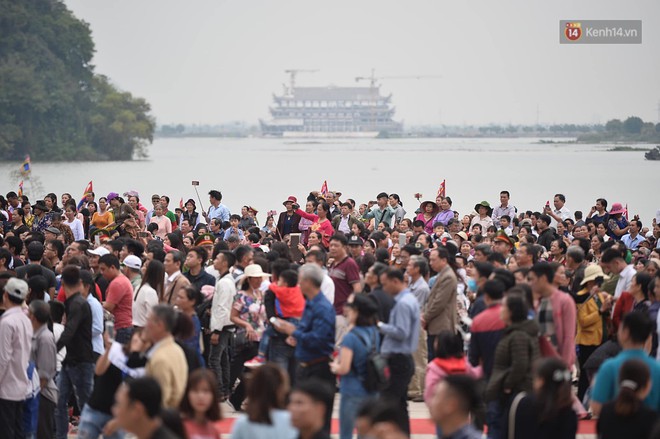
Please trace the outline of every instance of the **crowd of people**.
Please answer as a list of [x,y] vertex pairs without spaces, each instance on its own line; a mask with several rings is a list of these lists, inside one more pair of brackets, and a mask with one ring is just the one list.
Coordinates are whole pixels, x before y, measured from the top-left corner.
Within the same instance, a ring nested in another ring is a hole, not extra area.
[[91,191],[78,203],[68,194],[49,194],[36,202],[12,192],[0,198],[0,289],[2,296],[0,323],[0,436],[14,438],[121,437],[218,439],[222,403],[241,414],[232,426],[231,438],[306,439],[329,438],[334,405],[338,402],[339,438],[405,438],[412,434],[408,401],[425,402],[440,438],[575,438],[580,419],[596,418],[599,438],[660,438],[660,369],[658,343],[660,296],[660,212],[646,224],[618,204],[599,198],[589,210],[570,212],[565,195],[557,193],[541,212],[516,209],[507,190],[500,193],[498,203],[480,202],[462,216],[452,209],[452,199],[442,194],[406,212],[398,194],[379,193],[374,200],[361,205],[337,192],[311,192],[303,201],[289,195],[280,213],[269,211],[264,226],[258,225],[257,210],[248,204],[232,215],[220,191],[211,190],[208,210],[200,213],[193,198],[172,211],[169,196],[154,194],[148,207],[134,191],[97,198]]

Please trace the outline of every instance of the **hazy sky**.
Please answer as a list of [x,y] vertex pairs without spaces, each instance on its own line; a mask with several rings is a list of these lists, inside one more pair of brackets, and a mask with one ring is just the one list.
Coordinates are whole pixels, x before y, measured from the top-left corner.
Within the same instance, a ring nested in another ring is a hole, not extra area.
[[[536,123],[538,105],[540,123],[593,123],[634,115],[657,122],[660,99],[660,2],[656,0],[552,0],[477,0],[459,1],[437,0],[189,0],[64,0],[76,15],[90,24],[96,45],[95,63],[98,72],[109,76],[118,86],[148,100],[159,123],[220,123],[239,120],[254,123],[267,116],[273,93],[280,93],[287,78],[283,71],[289,68],[319,69],[319,73],[299,75],[298,85],[355,85],[354,76],[367,76],[373,66],[380,75],[443,75],[439,80],[383,80],[383,92],[392,94],[397,110],[396,118],[408,124],[435,123],[455,124]],[[559,45],[559,23],[561,19],[643,19],[643,45]]]

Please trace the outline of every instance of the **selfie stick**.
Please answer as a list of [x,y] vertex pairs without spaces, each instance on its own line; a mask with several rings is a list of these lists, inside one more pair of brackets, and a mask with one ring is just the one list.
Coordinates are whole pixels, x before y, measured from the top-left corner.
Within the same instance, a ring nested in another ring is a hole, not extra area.
[[202,212],[206,212],[205,211],[203,208],[200,195],[199,194],[197,189],[197,185],[195,185],[193,186],[197,195],[199,203],[200,203],[200,208]]

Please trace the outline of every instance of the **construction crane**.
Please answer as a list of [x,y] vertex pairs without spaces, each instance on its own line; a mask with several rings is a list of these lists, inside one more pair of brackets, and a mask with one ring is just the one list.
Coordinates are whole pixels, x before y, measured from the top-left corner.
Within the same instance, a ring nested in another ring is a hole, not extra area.
[[[375,102],[376,98],[378,94],[378,87],[376,83],[381,80],[386,79],[411,79],[415,80],[422,79],[432,79],[441,78],[441,75],[418,75],[396,76],[383,76],[375,77],[375,69],[372,68],[370,76],[364,77],[356,77],[355,80],[356,82],[365,81],[370,81],[370,91],[371,99]],[[369,118],[369,122],[371,126],[375,126],[376,124],[375,106],[371,106]]]
[[374,68],[372,70],[370,76],[364,77],[356,77],[355,80],[356,82],[365,81],[369,81],[371,89],[376,87],[376,82],[381,80],[388,79],[435,79],[443,77],[439,75],[418,75],[396,76],[382,76],[376,77]]
[[293,94],[293,90],[295,86],[296,77],[298,73],[314,73],[318,71],[318,69],[287,69],[289,70],[285,70],[285,73],[289,74],[290,77],[288,93],[286,93],[290,96],[294,95]]

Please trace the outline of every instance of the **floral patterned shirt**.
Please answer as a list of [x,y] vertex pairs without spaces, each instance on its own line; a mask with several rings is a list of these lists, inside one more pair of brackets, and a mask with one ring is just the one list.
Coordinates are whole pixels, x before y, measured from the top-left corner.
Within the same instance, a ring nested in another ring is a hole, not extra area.
[[267,318],[264,304],[261,296],[261,292],[253,293],[256,295],[251,295],[244,291],[240,291],[234,296],[233,307],[239,314],[239,318],[248,323],[253,327],[259,336],[259,340],[265,328],[265,323]]

